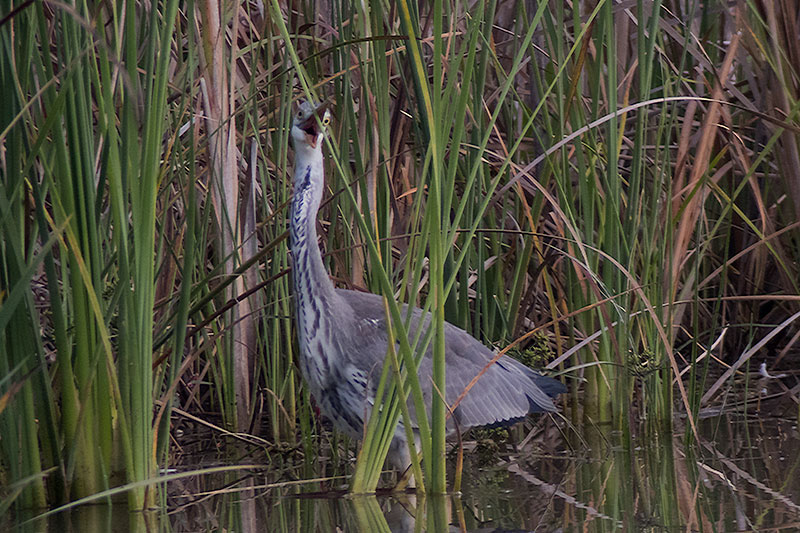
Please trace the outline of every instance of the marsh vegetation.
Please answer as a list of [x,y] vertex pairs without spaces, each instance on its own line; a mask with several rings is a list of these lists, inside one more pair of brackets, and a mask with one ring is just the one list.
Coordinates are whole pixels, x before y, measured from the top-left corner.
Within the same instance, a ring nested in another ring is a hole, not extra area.
[[[380,506],[338,502],[321,514],[308,500],[277,497],[345,490],[368,493],[394,480],[381,472],[389,433],[419,392],[419,380],[410,369],[416,353],[433,346],[433,383],[444,385],[442,327],[449,320],[493,348],[545,369],[567,385],[559,416],[527,420],[504,435],[464,434],[465,467],[444,437],[448,406],[436,400],[421,432],[423,455],[418,477],[429,496],[429,530],[452,524],[478,527],[434,495],[460,488],[470,502],[482,467],[515,478],[495,494],[544,489],[515,527],[537,527],[531,516],[544,516],[568,530],[589,519],[600,530],[635,524],[710,530],[749,528],[798,524],[798,369],[800,161],[800,15],[790,2],[657,1],[361,2],[177,2],[36,2],[12,0],[0,8],[0,512],[16,522],[80,502],[120,503],[157,512],[126,516],[132,529],[149,525],[182,530],[157,516],[182,505],[175,494],[227,489],[213,504],[214,528],[249,530],[265,515],[277,530],[319,530],[319,519],[382,531]],[[287,231],[292,165],[289,131],[295,104],[300,99],[329,100],[335,114],[325,146],[328,183],[318,227],[326,267],[338,286],[383,294],[401,340],[404,324],[396,303],[411,303],[432,312],[434,328],[387,354],[384,391],[361,446],[330,430],[297,372]],[[187,445],[215,452],[213,464],[187,462]],[[738,487],[747,497],[719,497],[723,487]]]

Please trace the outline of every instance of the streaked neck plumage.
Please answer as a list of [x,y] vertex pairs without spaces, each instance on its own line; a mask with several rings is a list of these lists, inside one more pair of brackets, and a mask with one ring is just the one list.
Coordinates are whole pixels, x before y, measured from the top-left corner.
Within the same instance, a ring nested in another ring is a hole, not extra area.
[[324,174],[321,141],[314,148],[304,143],[296,143],[294,190],[291,213],[290,230],[291,249],[293,258],[293,275],[297,314],[301,328],[307,328],[307,333],[313,335],[323,315],[329,314],[335,298],[334,287],[324,267],[317,241],[316,218],[322,196],[324,183]]

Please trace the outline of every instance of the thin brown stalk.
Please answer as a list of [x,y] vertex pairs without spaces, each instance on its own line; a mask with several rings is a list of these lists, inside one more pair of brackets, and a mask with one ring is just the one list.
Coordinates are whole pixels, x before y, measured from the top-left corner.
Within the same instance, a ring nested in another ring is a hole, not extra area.
[[702,132],[691,171],[688,189],[695,192],[691,193],[676,230],[673,251],[671,273],[671,288],[673,297],[679,286],[680,278],[690,241],[696,229],[696,223],[701,214],[705,192],[700,183],[707,171],[717,131],[719,127],[720,103],[717,102],[725,97],[724,86],[731,73],[741,35],[737,32],[732,38],[722,65],[719,70],[712,95],[712,101],[703,120]]

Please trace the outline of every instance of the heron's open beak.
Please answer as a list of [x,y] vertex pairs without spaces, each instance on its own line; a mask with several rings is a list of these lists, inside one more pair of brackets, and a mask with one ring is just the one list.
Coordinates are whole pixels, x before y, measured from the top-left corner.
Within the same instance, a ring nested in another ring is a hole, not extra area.
[[320,123],[320,117],[323,116],[329,105],[326,101],[321,104],[315,109],[313,114],[305,121],[299,125],[300,129],[305,132],[307,142],[312,148],[316,148],[317,143],[319,139],[319,133],[321,132]]

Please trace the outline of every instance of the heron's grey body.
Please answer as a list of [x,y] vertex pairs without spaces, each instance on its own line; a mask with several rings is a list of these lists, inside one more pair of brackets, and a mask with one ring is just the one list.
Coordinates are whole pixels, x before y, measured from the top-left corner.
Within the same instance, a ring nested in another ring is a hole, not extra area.
[[[293,272],[301,371],[322,412],[333,421],[336,428],[357,439],[361,439],[364,421],[371,409],[387,348],[387,328],[382,296],[335,288],[325,270],[317,242],[316,217],[323,190],[324,178],[321,144],[324,132],[320,130],[312,107],[303,105],[291,129],[295,147],[295,174],[290,226]],[[511,423],[533,412],[556,411],[551,398],[567,390],[559,381],[545,377],[513,359],[502,355],[477,381],[453,412],[455,420],[448,420],[448,431],[453,431],[455,422],[463,430],[470,427]],[[446,367],[446,401],[451,406],[469,383],[483,370],[495,354],[461,328],[445,323]],[[409,465],[409,455],[402,421],[395,432],[389,459],[398,469]],[[432,360],[430,352],[422,360],[418,373],[427,406],[431,401]],[[414,307],[409,330],[412,339],[419,327],[428,328],[430,318]],[[412,422],[417,421],[413,406],[409,404]]]

